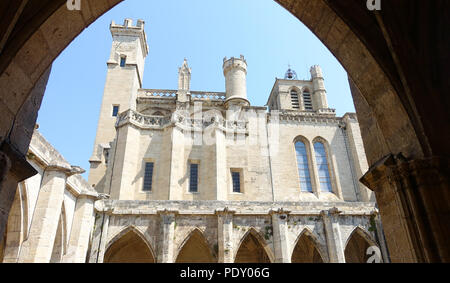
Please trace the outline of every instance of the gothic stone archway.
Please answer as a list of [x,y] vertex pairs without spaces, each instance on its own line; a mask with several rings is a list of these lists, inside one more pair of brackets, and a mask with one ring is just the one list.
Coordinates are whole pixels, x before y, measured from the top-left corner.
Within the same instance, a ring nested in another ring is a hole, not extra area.
[[358,227],[357,227],[348,238],[347,243],[344,250],[346,263],[367,263],[370,257],[367,253],[368,249],[373,246],[378,247],[378,246],[370,237],[365,231]]
[[156,263],[155,258],[151,249],[148,244],[144,241],[143,236],[139,236],[137,231],[133,229],[128,229],[121,233],[114,239],[112,241],[106,251],[104,258],[104,263]]
[[[448,51],[450,44],[446,29],[450,24],[450,4],[447,0],[424,1],[396,0],[383,2],[382,11],[368,11],[365,0],[275,0],[306,25],[328,48],[337,58],[348,72],[367,155],[371,169],[363,179],[364,183],[375,191],[379,204],[392,261],[420,261],[437,262],[450,260],[449,228],[446,224],[449,207],[449,163],[450,149],[446,141],[450,140],[450,131],[436,131],[436,129],[447,129],[450,121],[448,92],[450,81],[446,78],[450,68]],[[30,0],[26,1],[4,0],[0,6],[2,24],[0,28],[0,112],[2,116],[0,123],[0,207],[0,235],[4,234],[7,218],[15,193],[17,183],[36,173],[24,159],[28,147],[53,60],[82,30],[122,0],[99,1],[95,0],[84,0],[80,11],[69,11],[66,7],[66,0]],[[386,181],[388,175],[399,176],[393,184]],[[10,171],[7,164],[13,164]]]
[[252,228],[243,236],[235,257],[235,263],[271,263],[270,257],[267,251],[267,247],[263,238],[256,230]]
[[182,244],[175,263],[213,263],[217,261],[213,255],[209,245],[206,239],[200,230],[194,229],[187,237],[183,244]]
[[306,230],[301,233],[296,243],[292,254],[291,261],[293,263],[324,263],[324,259],[323,259],[318,247],[318,243],[310,231]]

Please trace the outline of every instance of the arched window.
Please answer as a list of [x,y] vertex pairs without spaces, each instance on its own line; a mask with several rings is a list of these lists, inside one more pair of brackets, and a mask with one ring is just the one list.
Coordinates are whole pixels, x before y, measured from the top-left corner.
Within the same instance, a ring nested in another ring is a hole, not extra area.
[[306,147],[304,143],[298,140],[295,144],[296,153],[298,169],[300,181],[300,187],[302,192],[313,192],[311,182],[311,178],[309,169],[309,165]]
[[303,93],[303,98],[304,106],[306,111],[313,111],[313,108],[311,94],[309,91],[310,90],[304,90]]
[[315,144],[314,142],[314,147],[316,158],[316,162],[317,164],[319,181],[320,189],[323,192],[333,192],[332,188],[330,175],[329,166],[327,158],[327,155],[324,144],[321,142],[316,142]]
[[292,107],[295,109],[300,109],[299,99],[298,92],[294,90],[292,90],[291,93],[291,97]]

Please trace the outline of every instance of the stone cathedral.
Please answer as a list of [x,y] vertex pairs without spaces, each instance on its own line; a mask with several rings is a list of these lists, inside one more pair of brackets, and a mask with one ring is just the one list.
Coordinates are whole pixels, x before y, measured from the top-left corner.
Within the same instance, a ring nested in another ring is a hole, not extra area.
[[0,257],[5,262],[184,263],[319,263],[369,262],[371,254],[383,262],[388,262],[388,255],[374,194],[358,181],[368,168],[356,113],[348,113],[340,118],[328,104],[324,77],[319,66],[310,67],[311,80],[300,80],[290,67],[283,79],[276,79],[273,88],[267,92],[267,106],[253,106],[247,98],[246,75],[251,70],[244,56],[223,59],[225,92],[194,91],[190,89],[191,71],[186,58],[178,71],[178,88],[173,90],[143,89],[144,63],[149,50],[143,21],[126,19],[123,25],[112,23],[110,28],[113,40],[110,58],[107,63],[107,75],[88,181],[81,179],[82,168],[70,165],[36,130],[28,156],[29,162],[39,171],[38,175],[21,183],[14,203]]

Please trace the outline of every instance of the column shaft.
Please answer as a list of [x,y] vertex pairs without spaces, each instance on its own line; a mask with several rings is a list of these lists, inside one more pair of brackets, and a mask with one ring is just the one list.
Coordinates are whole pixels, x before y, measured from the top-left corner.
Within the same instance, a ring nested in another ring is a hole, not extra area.
[[160,247],[160,251],[159,262],[162,263],[174,263],[174,237],[175,227],[176,213],[164,212],[160,212],[161,220],[161,238],[159,242]]
[[288,218],[288,214],[282,210],[278,212],[272,212],[273,234],[274,243],[275,259],[276,263],[291,263],[290,247],[288,241],[288,227],[287,222]]
[[46,263],[50,262],[53,249],[54,240],[56,235],[61,214],[61,210],[63,202],[67,177],[65,172],[57,170],[47,169],[44,174],[31,226],[28,240],[23,243],[21,253],[19,258],[19,262],[30,263]]
[[73,222],[70,236],[69,241],[68,251],[65,257],[64,262],[73,263],[82,263],[86,262],[86,256],[89,244],[90,233],[92,229],[94,222],[94,201],[96,200],[90,197],[82,196],[77,200]]
[[229,211],[226,210],[222,211],[216,211],[218,218],[218,263],[233,263],[234,261],[233,231],[233,216],[234,212]]
[[325,232],[326,236],[329,255],[330,263],[345,263],[344,243],[343,242],[339,222],[338,215],[335,211],[332,210],[328,211],[322,211],[322,218],[324,222]]

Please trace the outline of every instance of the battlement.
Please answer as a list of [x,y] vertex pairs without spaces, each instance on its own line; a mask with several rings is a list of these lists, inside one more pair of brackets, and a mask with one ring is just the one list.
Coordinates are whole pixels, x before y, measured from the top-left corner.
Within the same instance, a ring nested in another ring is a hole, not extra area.
[[140,19],[138,20],[136,25],[134,27],[132,19],[124,19],[124,25],[116,24],[113,20],[110,25],[110,30],[113,38],[126,36],[139,38],[143,51],[144,57],[148,55],[149,49],[146,36],[145,29],[145,21]]
[[321,67],[319,65],[315,65],[311,67],[310,71],[312,78],[322,78],[323,80],[323,75]]
[[131,19],[125,19],[123,25],[120,25],[116,24],[113,20],[111,23],[110,28],[127,29],[133,29],[144,30],[145,25],[145,21],[140,19],[137,22],[136,26],[133,26],[133,20]]
[[223,60],[223,66],[224,74],[226,75],[227,72],[232,69],[237,68],[243,70],[246,74],[247,70],[247,63],[243,55],[240,55],[240,58],[237,58],[233,57],[229,59],[226,56]]

